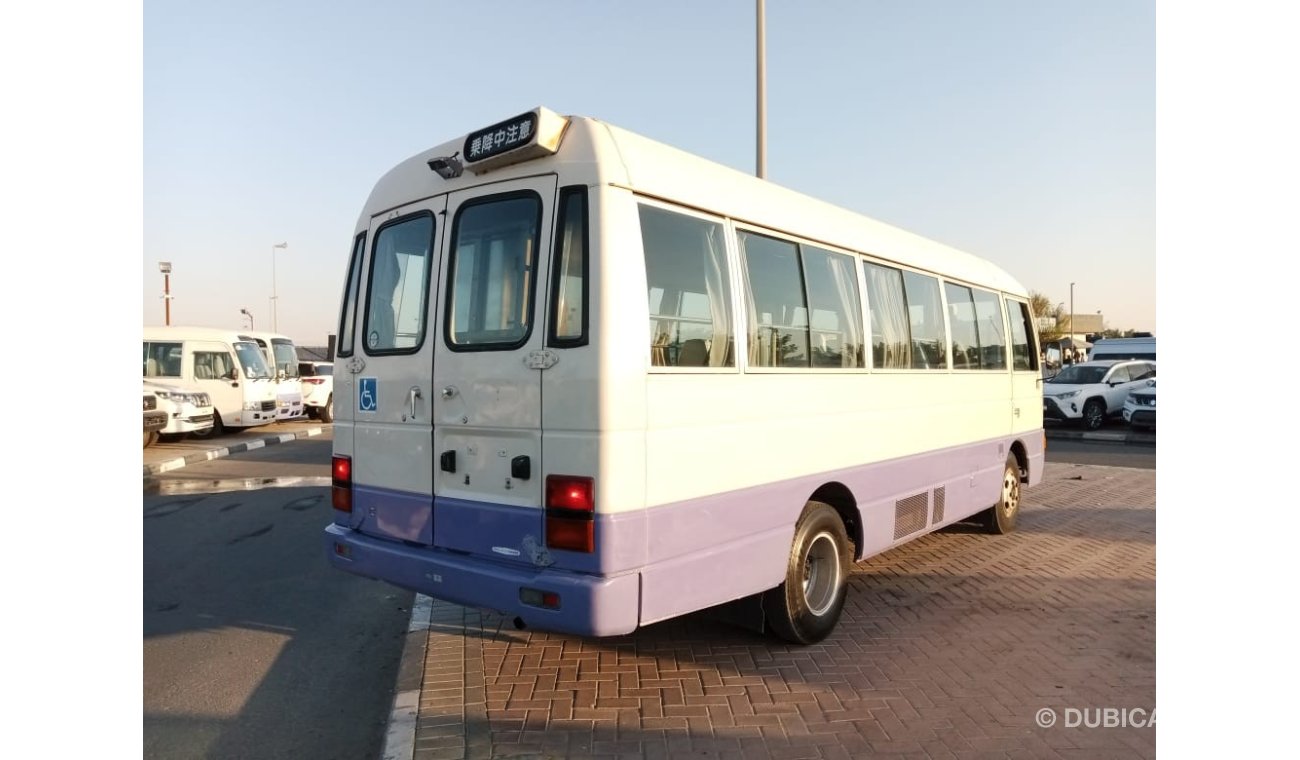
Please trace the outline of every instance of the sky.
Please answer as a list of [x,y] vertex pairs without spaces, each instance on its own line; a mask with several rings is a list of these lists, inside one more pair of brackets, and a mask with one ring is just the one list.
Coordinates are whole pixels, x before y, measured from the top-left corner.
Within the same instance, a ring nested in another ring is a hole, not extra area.
[[[172,323],[235,327],[249,324],[286,333],[301,345],[323,345],[335,327],[346,259],[359,211],[373,184],[388,168],[414,153],[540,105],[561,113],[590,115],[748,173],[756,172],[756,3],[752,0],[629,2],[497,2],[489,5],[400,0],[384,3],[202,2],[146,2],[143,9],[143,187],[142,324],[162,324],[164,317],[162,261],[171,262]],[[1080,313],[1102,313],[1109,328],[1155,330],[1155,10],[1154,3],[1111,0],[1084,3],[1035,0],[793,3],[766,2],[767,174],[768,180],[992,260],[1029,288],[1071,308]]]

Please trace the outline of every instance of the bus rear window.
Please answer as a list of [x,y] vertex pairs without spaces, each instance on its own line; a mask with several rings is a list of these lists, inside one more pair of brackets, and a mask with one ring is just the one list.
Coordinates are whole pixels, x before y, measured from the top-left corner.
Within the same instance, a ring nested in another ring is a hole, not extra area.
[[365,347],[370,354],[415,352],[423,342],[434,223],[431,214],[421,213],[383,226],[378,230],[372,256],[368,310],[365,326]]
[[541,207],[541,201],[533,192],[493,197],[469,202],[458,211],[453,232],[452,255],[448,279],[450,288],[447,310],[447,341],[452,350],[514,348],[525,344],[531,329],[532,300],[538,250]]

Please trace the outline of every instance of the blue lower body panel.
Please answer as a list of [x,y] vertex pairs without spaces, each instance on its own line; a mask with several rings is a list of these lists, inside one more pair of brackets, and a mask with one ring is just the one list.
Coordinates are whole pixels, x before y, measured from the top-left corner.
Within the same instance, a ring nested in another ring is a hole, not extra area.
[[[379,579],[435,598],[470,607],[492,609],[541,629],[593,636],[608,636],[629,633],[638,627],[640,600],[640,574],[636,573],[605,577],[552,569],[502,564],[428,546],[413,546],[371,537],[334,523],[325,529],[326,550],[334,567],[358,575]],[[559,594],[559,609],[546,609],[522,603],[519,595],[522,588]]]

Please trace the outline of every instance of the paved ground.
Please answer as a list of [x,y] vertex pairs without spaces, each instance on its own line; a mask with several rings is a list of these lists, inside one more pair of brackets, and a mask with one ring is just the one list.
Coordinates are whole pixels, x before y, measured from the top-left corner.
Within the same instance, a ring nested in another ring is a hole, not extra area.
[[[414,723],[413,746],[390,748],[386,756],[421,759],[498,757],[565,758],[853,758],[880,755],[925,758],[1142,758],[1155,756],[1154,727],[1067,727],[1067,723],[1103,724],[1122,710],[1125,723],[1146,722],[1155,705],[1155,471],[1049,463],[1043,484],[1028,490],[1019,532],[999,538],[957,528],[931,535],[856,566],[844,615],[834,635],[812,647],[793,647],[695,615],[650,626],[631,635],[601,640],[517,630],[497,615],[425,600],[426,630],[411,635],[400,681]],[[1044,708],[1052,711],[1056,724],[1044,729],[1036,720]]]

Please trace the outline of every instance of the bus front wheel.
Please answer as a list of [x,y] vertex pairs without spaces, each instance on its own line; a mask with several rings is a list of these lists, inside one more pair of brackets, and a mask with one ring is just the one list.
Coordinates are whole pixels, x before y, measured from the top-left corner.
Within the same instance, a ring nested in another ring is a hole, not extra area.
[[1021,484],[1019,463],[1014,454],[1010,454],[1004,466],[1004,471],[998,503],[983,513],[985,530],[993,534],[1006,534],[1015,530],[1017,524],[1021,497]]
[[825,638],[835,626],[842,612],[847,590],[847,578],[851,560],[851,548],[844,525],[837,512],[827,504],[813,501],[806,505],[796,526],[785,581],[779,586],[766,592],[763,599],[764,612],[773,632],[782,639],[799,644],[812,644]]

